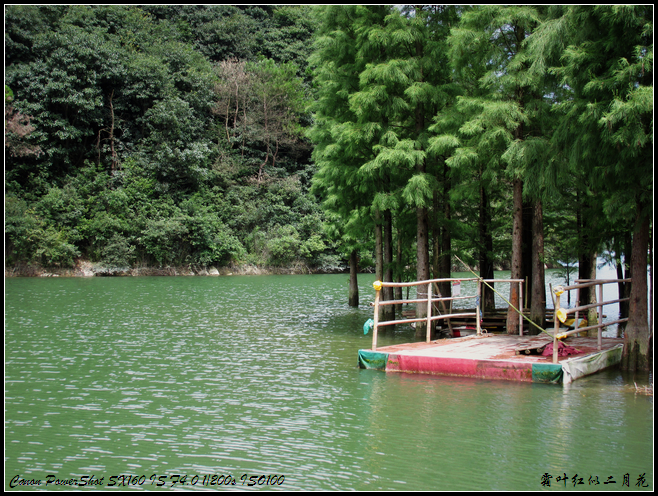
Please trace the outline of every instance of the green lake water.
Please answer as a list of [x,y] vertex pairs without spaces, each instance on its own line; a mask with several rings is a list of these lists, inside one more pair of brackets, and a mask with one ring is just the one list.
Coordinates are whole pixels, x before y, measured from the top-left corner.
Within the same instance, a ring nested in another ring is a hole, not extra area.
[[[16,480],[42,480],[41,486],[17,486],[24,489],[44,488],[47,477],[80,482],[104,478],[97,488],[111,490],[128,481],[114,476],[131,475],[136,485],[117,487],[148,490],[180,488],[183,475],[186,490],[214,490],[222,480],[221,489],[247,489],[251,476],[257,488],[297,490],[622,490],[653,489],[653,397],[634,394],[633,383],[646,384],[647,378],[610,370],[563,386],[388,373],[357,368],[357,350],[371,346],[371,336],[363,335],[363,323],[372,316],[373,275],[360,275],[361,305],[357,310],[346,306],[348,275],[278,276],[74,278],[5,278],[5,491]],[[414,340],[410,327],[379,337],[379,346]],[[71,489],[51,484],[46,488]]]

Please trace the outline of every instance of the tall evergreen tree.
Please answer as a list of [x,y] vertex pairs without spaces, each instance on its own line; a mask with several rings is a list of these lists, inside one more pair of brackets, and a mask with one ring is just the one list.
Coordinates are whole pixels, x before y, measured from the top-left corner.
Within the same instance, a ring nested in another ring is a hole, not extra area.
[[[449,68],[447,64],[445,42],[450,23],[456,20],[455,7],[419,6],[402,10],[392,9],[381,28],[373,28],[370,39],[378,45],[381,56],[364,70],[361,77],[362,91],[353,99],[373,126],[380,126],[381,137],[375,148],[375,158],[363,167],[365,171],[377,171],[385,177],[384,184],[397,184],[399,198],[390,189],[386,195],[396,206],[400,201],[416,209],[416,280],[430,279],[430,211],[438,183],[436,178],[440,160],[429,151],[429,128],[435,115],[446,106],[450,99],[449,84]],[[416,325],[416,336],[425,336],[425,325]],[[417,305],[417,317],[424,317],[427,308]],[[418,298],[424,298],[427,289],[418,287]]]
[[[491,185],[507,180],[511,183],[514,197],[512,243],[512,278],[523,279],[523,258],[530,259],[531,249],[523,250],[523,230],[532,229],[531,225],[523,225],[522,195],[537,202],[537,191],[524,190],[523,183],[526,173],[527,161],[518,160],[532,150],[526,142],[537,132],[533,125],[533,111],[542,104],[532,90],[533,82],[527,70],[524,42],[540,20],[540,14],[536,8],[524,6],[479,6],[465,13],[458,27],[453,29],[450,36],[451,56],[456,69],[456,76],[467,90],[466,95],[459,98],[459,107],[466,120],[456,135],[442,137],[438,143],[455,150],[447,161],[452,168],[473,168],[481,171],[480,178],[488,177]],[[483,232],[487,232],[488,207],[485,194],[481,194],[481,223]],[[537,273],[530,277],[537,293],[543,279],[543,264],[537,263]],[[518,333],[518,316],[511,308],[508,320],[508,333]],[[543,321],[544,306],[541,298],[536,298],[533,314],[535,320]],[[491,259],[481,255],[481,263],[489,267],[486,276],[491,276]],[[518,296],[514,287],[511,296],[513,305],[518,306]],[[539,222],[532,237],[543,237]],[[521,153],[505,155],[514,144]],[[484,291],[485,307],[494,296]],[[483,193],[492,187],[483,182]],[[536,152],[532,160],[540,160]],[[489,243],[485,235],[482,241]]]
[[[345,235],[355,243],[363,234],[363,223],[357,219],[365,213],[362,207],[371,205],[372,186],[359,173],[361,166],[373,158],[371,140],[363,138],[364,128],[357,124],[358,117],[350,98],[359,91],[359,75],[364,70],[366,61],[357,55],[365,32],[372,24],[371,11],[364,7],[354,6],[331,6],[322,9],[319,13],[321,21],[311,65],[315,68],[315,76],[318,89],[312,109],[315,117],[315,124],[309,131],[309,136],[316,145],[313,154],[318,170],[313,178],[314,189],[324,200],[325,207],[337,213],[347,229]],[[356,276],[350,279],[350,294],[356,294]],[[356,259],[350,249],[351,271],[356,271]]]
[[563,157],[556,165],[566,164],[586,179],[591,199],[600,199],[600,207],[595,213],[618,225],[632,226],[633,236],[631,262],[632,282],[629,321],[626,328],[622,367],[629,369],[648,369],[651,335],[648,316],[647,291],[647,250],[652,216],[653,132],[653,5],[641,6],[570,6],[551,9],[550,19],[538,29],[530,43],[532,70],[538,74],[555,76],[568,94],[556,108],[560,118],[553,140]]

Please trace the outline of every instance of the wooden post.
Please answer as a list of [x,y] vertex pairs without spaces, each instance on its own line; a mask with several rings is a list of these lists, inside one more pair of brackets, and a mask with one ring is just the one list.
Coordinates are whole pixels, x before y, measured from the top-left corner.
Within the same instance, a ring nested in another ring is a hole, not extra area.
[[[578,322],[579,316],[579,312],[577,309],[574,316],[574,328],[580,327],[579,326]],[[576,291],[576,306],[580,306],[580,287],[578,287]],[[582,333],[578,333],[577,336],[580,337]]]
[[477,289],[476,308],[476,331],[478,336],[482,335],[481,334],[480,312],[480,308],[482,303],[481,300],[481,279],[478,279]]
[[373,334],[372,351],[376,351],[377,345],[378,326],[379,316],[379,304],[381,289],[376,289],[374,307],[374,317]]
[[556,298],[556,302],[554,305],[554,328],[553,351],[553,363],[556,364],[558,363],[558,342],[557,337],[559,329],[558,311],[560,307],[560,298],[558,295]]
[[600,352],[602,348],[602,344],[603,312],[603,283],[599,284],[599,303],[600,303],[599,307],[598,324],[599,326],[597,330],[597,339],[598,349]]
[[432,311],[431,307],[432,293],[432,283],[430,282],[427,289],[427,320],[426,339],[426,343],[430,343],[431,333],[431,321]]
[[519,316],[519,335],[522,336],[523,334],[523,290],[522,292],[523,282],[521,281],[517,284],[519,284],[519,311],[520,309]]

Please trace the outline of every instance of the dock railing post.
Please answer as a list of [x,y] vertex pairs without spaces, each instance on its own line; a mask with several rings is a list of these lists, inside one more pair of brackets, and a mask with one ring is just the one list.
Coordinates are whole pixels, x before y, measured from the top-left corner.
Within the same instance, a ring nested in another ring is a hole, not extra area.
[[431,329],[432,303],[431,305],[432,299],[432,283],[430,282],[427,289],[427,318],[426,339],[426,343],[430,343],[431,333]]
[[480,310],[481,304],[481,279],[478,279],[477,287],[476,308],[476,317],[475,315],[476,323],[476,331],[478,336],[482,335],[481,334]]
[[379,312],[379,304],[381,289],[381,281],[376,281],[372,284],[376,291],[375,295],[374,310],[373,338],[372,347],[372,351],[376,351],[377,343],[378,330]]
[[558,339],[557,339],[559,328],[558,312],[560,308],[560,297],[558,294],[555,298],[554,311],[554,324],[553,347],[553,363],[556,364],[558,363]]
[[597,330],[597,337],[598,351],[601,351],[602,347],[602,339],[603,317],[603,283],[599,283],[599,309],[598,322],[599,326]]
[[522,289],[523,283],[521,280],[518,284],[519,284],[519,335],[522,336],[523,334],[523,310],[524,312],[523,305],[523,293]]

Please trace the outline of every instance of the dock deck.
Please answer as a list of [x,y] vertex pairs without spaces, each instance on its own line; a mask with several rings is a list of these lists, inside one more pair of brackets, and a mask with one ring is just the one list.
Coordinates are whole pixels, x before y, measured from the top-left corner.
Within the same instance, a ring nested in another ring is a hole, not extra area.
[[552,363],[552,356],[542,356],[536,352],[553,341],[547,336],[518,336],[503,334],[487,334],[480,336],[473,336],[424,342],[410,343],[381,347],[376,350],[359,350],[359,367],[371,368],[393,372],[403,372],[533,382],[566,384],[580,377],[594,373],[617,364],[621,361],[623,342],[621,338],[602,338],[602,349],[598,351],[597,338],[571,336],[565,341],[566,345],[577,349],[580,353],[559,358],[557,364]]

